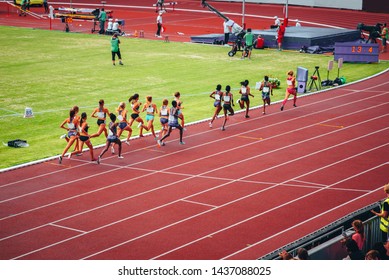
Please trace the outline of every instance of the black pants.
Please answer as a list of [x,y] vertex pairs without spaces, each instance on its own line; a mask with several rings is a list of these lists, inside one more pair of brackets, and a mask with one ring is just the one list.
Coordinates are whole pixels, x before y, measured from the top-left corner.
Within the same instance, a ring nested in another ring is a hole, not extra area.
[[224,44],[228,44],[229,40],[229,33],[225,33],[224,36]]
[[121,54],[119,49],[117,52],[112,52],[112,61],[115,61],[115,55],[117,55],[120,61],[121,57]]
[[159,36],[160,36],[162,24],[158,23],[157,26],[157,30],[156,35]]

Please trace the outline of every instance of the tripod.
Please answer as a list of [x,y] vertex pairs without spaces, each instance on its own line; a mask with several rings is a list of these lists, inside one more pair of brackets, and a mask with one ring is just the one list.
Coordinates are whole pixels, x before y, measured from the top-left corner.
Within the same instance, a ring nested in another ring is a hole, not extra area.
[[316,90],[319,90],[321,87],[321,79],[319,71],[319,66],[315,66],[315,70],[311,78],[309,85],[309,91],[311,91],[312,87],[315,86]]

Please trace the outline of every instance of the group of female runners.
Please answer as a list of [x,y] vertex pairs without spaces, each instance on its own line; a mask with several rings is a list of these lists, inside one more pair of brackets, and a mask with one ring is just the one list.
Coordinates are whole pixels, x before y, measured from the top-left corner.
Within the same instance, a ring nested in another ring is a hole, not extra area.
[[[231,87],[227,85],[224,92],[222,90],[222,86],[218,84],[215,90],[210,94],[210,98],[214,99],[214,104],[215,110],[213,115],[209,123],[209,127],[212,128],[214,120],[215,120],[223,108],[224,114],[224,121],[221,130],[225,131],[225,126],[228,119],[228,115],[234,115],[234,109],[230,106],[234,106],[233,98],[233,94],[231,92]],[[237,102],[242,110],[245,109],[245,118],[249,118],[250,98],[255,96],[251,93],[251,89],[249,85],[249,81],[245,80],[240,83],[240,87],[239,91],[240,97]],[[280,110],[283,111],[285,105],[290,95],[294,95],[293,102],[293,106],[296,107],[297,94],[296,85],[296,81],[293,70],[289,70],[287,74],[287,81],[286,79],[287,86],[284,99],[281,106]],[[269,76],[265,76],[259,87],[263,103],[263,114],[266,114],[266,105],[270,105],[271,102],[270,95],[273,95],[273,85],[269,80]]]
[[[63,137],[68,143],[59,158],[59,163],[62,163],[63,158],[73,144],[75,143],[75,147],[73,151],[68,154],[68,158],[75,154],[81,154],[84,142],[88,147],[90,152],[91,160],[99,162],[110,147],[113,155],[115,152],[115,146],[118,145],[118,158],[123,158],[122,153],[122,144],[120,137],[124,131],[128,132],[124,143],[129,145],[129,141],[132,134],[132,126],[135,121],[138,123],[139,133],[139,137],[143,137],[143,130],[150,131],[160,147],[166,144],[162,141],[170,136],[173,127],[180,129],[180,144],[184,144],[182,139],[184,128],[184,117],[182,113],[183,108],[180,93],[176,92],[170,109],[167,98],[162,101],[162,106],[158,109],[151,96],[147,96],[145,104],[139,101],[139,94],[136,93],[130,97],[128,101],[131,107],[131,113],[127,111],[125,102],[121,102],[116,109],[116,114],[109,111],[104,104],[104,100],[99,100],[99,105],[92,113],[89,117],[97,118],[97,124],[98,128],[97,133],[89,134],[89,126],[87,122],[87,114],[84,112],[78,117],[79,110],[78,106],[74,106],[69,112],[69,116],[61,123],[60,128],[64,129],[68,132]],[[100,136],[103,132],[107,140],[105,147],[97,158],[94,156],[93,149],[90,139],[96,137]],[[161,139],[159,140],[154,128],[154,119],[157,114],[160,118],[161,128]],[[145,122],[140,115],[142,112],[146,112]]]
[[[89,135],[89,126],[87,122],[87,115],[85,112],[78,116],[79,109],[76,105],[70,110],[69,115],[61,124],[60,127],[68,131],[64,137],[68,143],[59,158],[59,163],[62,163],[63,157],[75,142],[75,150],[69,153],[68,158],[75,154],[81,154],[84,142],[88,147],[90,152],[91,160],[99,163],[102,157],[110,147],[113,155],[115,152],[115,145],[118,145],[118,157],[122,159],[122,144],[120,137],[124,131],[128,132],[124,143],[129,145],[129,141],[132,134],[132,126],[135,121],[138,122],[139,136],[143,138],[143,130],[150,131],[156,140],[159,147],[165,145],[164,140],[169,137],[173,128],[180,130],[180,144],[186,144],[182,141],[184,128],[184,117],[182,113],[183,108],[180,93],[176,92],[170,108],[167,99],[162,100],[162,105],[159,110],[153,101],[152,96],[147,96],[144,106],[139,100],[139,94],[136,93],[130,97],[128,101],[131,107],[131,113],[128,114],[125,102],[121,102],[116,110],[116,114],[110,112],[104,105],[104,100],[99,100],[99,106],[92,112],[91,117],[97,118],[98,132]],[[221,130],[224,131],[229,116],[234,115],[234,101],[230,85],[225,86],[225,91],[222,91],[222,87],[219,83],[210,95],[214,100],[215,111],[209,123],[211,129],[214,121],[223,108],[224,120]],[[249,86],[249,80],[241,81],[241,86],[239,91],[240,97],[237,101],[241,109],[245,109],[245,117],[249,119],[250,97],[254,97]],[[297,93],[294,74],[291,69],[288,73],[286,93],[280,109],[283,111],[285,105],[290,95],[294,95],[293,104],[296,108]],[[263,114],[266,114],[266,105],[270,105],[270,95],[273,95],[273,88],[268,76],[265,76],[258,90],[262,93],[263,109]],[[96,137],[100,136],[103,132],[107,140],[105,147],[97,158],[94,157],[93,148],[90,139]],[[154,119],[156,114],[160,116],[161,130],[160,140],[155,132],[154,125]],[[143,111],[147,113],[145,122],[140,115]],[[107,120],[110,121],[107,126]]]

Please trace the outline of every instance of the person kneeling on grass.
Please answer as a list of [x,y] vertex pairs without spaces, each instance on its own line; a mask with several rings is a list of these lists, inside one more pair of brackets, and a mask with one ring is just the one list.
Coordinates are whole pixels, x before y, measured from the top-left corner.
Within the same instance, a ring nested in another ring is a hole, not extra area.
[[183,131],[183,127],[178,123],[178,119],[182,119],[182,115],[179,112],[178,106],[177,105],[177,101],[173,100],[171,104],[172,104],[172,108],[171,106],[170,111],[168,122],[168,126],[169,126],[167,134],[163,136],[159,141],[158,139],[158,147],[163,146],[166,144],[162,141],[165,139],[170,136],[170,134],[173,128],[174,127],[180,130],[180,144],[186,144],[182,141]]
[[116,115],[112,113],[110,113],[110,117],[111,121],[109,124],[109,134],[107,137],[106,145],[104,149],[99,156],[97,160],[97,163],[100,164],[101,159],[104,154],[108,149],[111,145],[112,143],[116,143],[119,147],[118,154],[118,158],[122,159],[123,158],[122,154],[121,156],[122,144],[118,136],[117,135],[117,128],[118,124],[116,121]]

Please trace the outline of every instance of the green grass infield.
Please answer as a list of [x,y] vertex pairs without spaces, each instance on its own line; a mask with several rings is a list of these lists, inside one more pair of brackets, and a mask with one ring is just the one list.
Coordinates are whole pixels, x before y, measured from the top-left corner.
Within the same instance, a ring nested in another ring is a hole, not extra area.
[[[150,40],[127,37],[120,38],[124,66],[111,66],[110,37],[93,34],[70,33],[0,26],[0,105],[0,138],[3,143],[16,139],[28,140],[29,148],[12,148],[1,144],[0,151],[0,169],[61,154],[66,142],[58,137],[66,132],[58,127],[68,115],[70,109],[75,105],[80,106],[80,114],[85,111],[89,117],[100,99],[104,99],[107,108],[113,113],[120,102],[125,101],[128,105],[128,98],[135,93],[139,93],[142,103],[147,95],[151,95],[158,108],[165,97],[172,101],[174,92],[179,91],[184,102],[186,123],[210,118],[214,111],[213,100],[208,97],[218,83],[224,87],[230,85],[236,98],[240,82],[248,79],[255,97],[252,101],[252,106],[261,105],[260,91],[254,91],[255,83],[262,80],[264,75],[279,79],[282,83],[274,91],[273,102],[284,98],[286,73],[290,69],[295,70],[299,66],[309,69],[310,75],[318,65],[322,80],[326,79],[328,61],[333,60],[333,55],[318,55],[304,54],[294,51],[258,50],[254,49],[251,60],[240,60],[240,53],[233,57],[228,56],[229,47],[173,42],[167,43],[161,40]],[[389,67],[389,63],[385,61],[375,64],[345,63],[340,71],[341,76],[345,77],[348,83],[367,77],[382,71]],[[103,135],[92,140],[94,146],[106,143]],[[94,119],[89,118],[90,132],[98,131]],[[33,118],[24,118],[25,108],[32,108]],[[333,80],[337,75],[337,63],[328,77]],[[160,129],[158,117],[155,122],[156,131]],[[134,137],[139,131],[134,123]],[[122,138],[126,137],[127,132],[123,132]]]

